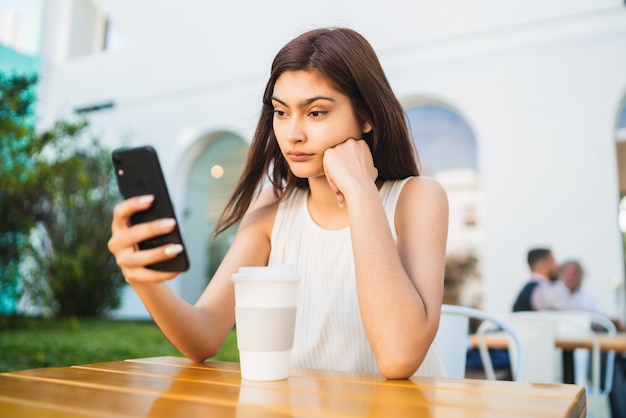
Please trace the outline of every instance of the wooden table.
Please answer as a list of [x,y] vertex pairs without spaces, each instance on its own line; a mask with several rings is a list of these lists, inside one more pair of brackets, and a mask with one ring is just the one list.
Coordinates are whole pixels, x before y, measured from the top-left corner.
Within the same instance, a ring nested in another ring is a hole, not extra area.
[[[605,333],[597,333],[597,335],[601,351],[607,351],[626,352],[626,332],[621,332],[612,336]],[[591,340],[583,336],[562,336],[557,335],[555,339],[555,346],[565,350],[573,350],[577,348],[583,348],[592,349],[592,344]],[[497,332],[484,334],[484,338],[486,345],[490,348],[508,348],[508,341],[507,334],[503,332]],[[474,347],[478,347],[478,340],[476,335],[471,335],[471,342]]]
[[536,384],[498,381],[424,378],[401,380],[386,380],[376,374],[336,372],[293,368],[288,379],[274,382],[254,382],[240,379],[239,363],[218,362],[194,363],[179,357],[158,357],[75,366],[35,369],[0,374],[0,417],[64,417],[112,417],[245,417],[366,417],[389,416],[398,418],[410,416],[418,417],[585,417],[586,399],[584,388],[573,385]]

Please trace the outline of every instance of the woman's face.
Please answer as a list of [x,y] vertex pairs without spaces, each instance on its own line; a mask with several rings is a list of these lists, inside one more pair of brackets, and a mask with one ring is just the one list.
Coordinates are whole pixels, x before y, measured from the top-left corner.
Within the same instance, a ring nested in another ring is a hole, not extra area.
[[350,138],[359,139],[364,132],[368,132],[372,129],[368,122],[361,122],[357,119],[349,98],[335,89],[325,76],[316,71],[291,71],[283,73],[276,81],[272,97],[272,103],[274,108],[273,129],[282,153],[294,175],[301,178],[308,178],[324,176],[323,155],[325,150],[341,143]]

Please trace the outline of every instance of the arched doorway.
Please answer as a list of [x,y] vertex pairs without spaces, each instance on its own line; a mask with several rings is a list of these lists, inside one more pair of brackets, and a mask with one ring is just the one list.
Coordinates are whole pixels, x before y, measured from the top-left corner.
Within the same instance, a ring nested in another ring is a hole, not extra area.
[[418,99],[413,101],[405,108],[410,131],[418,151],[422,174],[436,178],[447,191],[449,203],[449,226],[444,299],[445,303],[477,307],[482,307],[482,297],[483,291],[479,265],[483,247],[482,202],[482,191],[479,179],[478,156],[476,139],[472,129],[461,113],[451,106],[441,101],[429,99]]
[[196,157],[191,164],[187,180],[183,230],[185,244],[191,260],[191,267],[180,282],[180,294],[185,300],[194,303],[205,288],[230,245],[236,231],[232,228],[214,238],[212,233],[218,219],[240,175],[246,160],[248,145],[241,137],[229,132],[218,132],[206,135],[198,140],[194,146]]

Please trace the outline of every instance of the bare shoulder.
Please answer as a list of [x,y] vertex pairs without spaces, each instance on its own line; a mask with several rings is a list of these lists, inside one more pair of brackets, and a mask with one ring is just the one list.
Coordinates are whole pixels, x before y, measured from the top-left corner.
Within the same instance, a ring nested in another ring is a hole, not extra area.
[[412,205],[413,203],[422,204],[426,201],[431,204],[440,204],[445,203],[447,206],[447,195],[440,183],[433,178],[422,176],[417,176],[409,179],[404,186],[399,199],[399,204],[407,204]]
[[447,220],[448,216],[448,200],[446,192],[439,182],[430,177],[418,176],[408,180],[404,186],[399,198],[396,210],[396,222],[399,227],[405,220],[411,219],[413,223],[417,219],[436,221]]

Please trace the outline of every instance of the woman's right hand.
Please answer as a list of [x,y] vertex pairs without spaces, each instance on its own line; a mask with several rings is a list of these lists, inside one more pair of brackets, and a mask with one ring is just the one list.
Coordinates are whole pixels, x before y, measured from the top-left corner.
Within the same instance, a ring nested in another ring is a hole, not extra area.
[[141,241],[171,232],[174,228],[176,223],[174,219],[166,218],[134,225],[130,225],[130,217],[135,213],[145,210],[150,207],[154,199],[153,195],[144,195],[130,198],[116,205],[113,212],[112,229],[112,235],[108,242],[108,249],[115,257],[116,263],[120,267],[125,278],[128,283],[156,283],[166,281],[175,277],[180,273],[174,272],[163,272],[150,269],[145,266],[161,261],[173,258],[183,250],[182,245],[172,244],[145,250],[139,250],[138,245]]

